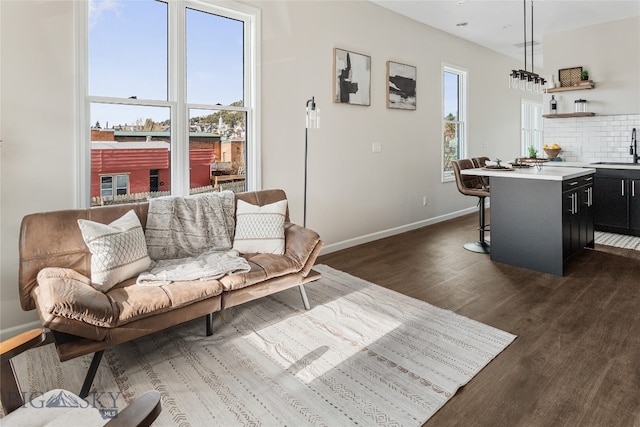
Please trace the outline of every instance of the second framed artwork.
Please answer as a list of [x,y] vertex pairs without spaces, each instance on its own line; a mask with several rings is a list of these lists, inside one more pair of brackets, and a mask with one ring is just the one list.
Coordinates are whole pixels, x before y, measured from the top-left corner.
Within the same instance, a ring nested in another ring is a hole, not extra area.
[[339,103],[368,106],[370,105],[371,58],[370,56],[360,54],[337,48],[334,48],[334,102]]
[[410,110],[416,110],[416,78],[417,74],[415,66],[408,65],[391,61],[387,61],[387,107],[390,108]]

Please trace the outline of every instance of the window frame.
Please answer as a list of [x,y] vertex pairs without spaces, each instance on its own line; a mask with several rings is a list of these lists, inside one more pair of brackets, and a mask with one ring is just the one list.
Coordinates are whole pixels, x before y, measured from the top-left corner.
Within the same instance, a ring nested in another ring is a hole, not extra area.
[[[125,172],[126,173],[102,174],[99,176],[100,182],[100,193],[99,198],[106,200],[115,200],[116,197],[121,194],[118,193],[118,188],[125,188],[125,194],[130,194],[130,174]],[[111,178],[111,195],[103,195],[103,178]],[[118,177],[125,177],[126,181],[126,187],[118,187]]]
[[[459,127],[459,146],[458,159],[464,158],[467,148],[467,109],[468,79],[468,70],[462,67],[455,65],[442,63],[441,76],[442,81],[441,88],[441,117],[440,148],[441,154],[440,159],[441,179],[441,183],[452,182],[456,181],[453,171],[445,171],[444,133],[447,123],[456,123]],[[459,76],[458,96],[458,120],[454,121],[445,120],[445,80],[444,78],[445,72],[455,74]]]
[[74,2],[76,50],[75,57],[77,74],[76,85],[77,98],[74,109],[76,136],[76,203],[78,207],[89,207],[91,203],[91,139],[90,106],[92,102],[101,102],[128,105],[169,107],[172,126],[170,134],[171,154],[171,195],[189,196],[190,173],[189,156],[189,109],[211,109],[210,105],[188,103],[186,99],[186,56],[185,15],[187,7],[245,22],[244,23],[244,107],[222,106],[215,110],[238,110],[246,113],[245,133],[246,179],[246,191],[261,190],[261,128],[259,108],[260,104],[261,20],[260,10],[250,6],[230,1],[206,0],[161,0],[168,4],[168,101],[141,99],[125,99],[89,95],[89,66],[88,62],[89,36],[89,10],[87,1]]

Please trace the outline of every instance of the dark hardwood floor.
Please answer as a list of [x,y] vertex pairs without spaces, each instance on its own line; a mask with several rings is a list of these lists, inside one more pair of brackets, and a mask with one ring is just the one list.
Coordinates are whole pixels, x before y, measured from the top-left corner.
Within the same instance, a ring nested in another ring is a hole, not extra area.
[[631,426],[640,427],[640,252],[597,245],[595,249],[584,251],[570,260],[564,278],[492,262],[489,256],[465,251],[461,245],[477,239],[477,213],[322,256],[317,261],[410,296],[515,334],[519,337],[464,387],[427,422],[424,426]]

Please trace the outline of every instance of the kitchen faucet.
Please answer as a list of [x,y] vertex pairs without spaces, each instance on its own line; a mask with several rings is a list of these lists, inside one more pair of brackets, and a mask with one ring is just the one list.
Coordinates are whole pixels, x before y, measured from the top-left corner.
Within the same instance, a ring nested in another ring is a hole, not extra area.
[[637,145],[636,132],[636,128],[633,128],[632,133],[631,141],[632,143],[630,147],[630,154],[633,155],[633,163],[638,163],[639,158]]

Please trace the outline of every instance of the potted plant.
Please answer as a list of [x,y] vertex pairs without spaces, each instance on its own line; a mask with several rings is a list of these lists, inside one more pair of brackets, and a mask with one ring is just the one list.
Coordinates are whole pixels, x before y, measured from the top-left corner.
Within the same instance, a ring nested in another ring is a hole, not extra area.
[[585,81],[589,80],[589,74],[587,70],[582,70],[581,73],[581,80]]
[[528,149],[529,154],[529,158],[537,158],[537,151],[533,146],[529,146]]

